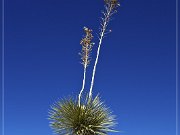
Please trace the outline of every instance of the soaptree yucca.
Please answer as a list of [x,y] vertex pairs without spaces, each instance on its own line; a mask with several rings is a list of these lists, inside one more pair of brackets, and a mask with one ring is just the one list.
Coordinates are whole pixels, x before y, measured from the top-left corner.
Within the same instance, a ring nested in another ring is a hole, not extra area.
[[114,116],[112,115],[111,114],[110,110],[105,106],[103,102],[100,101],[99,96],[97,96],[92,100],[88,100],[86,97],[86,100],[82,102],[81,106],[78,105],[77,101],[72,98],[66,98],[59,101],[53,105],[51,111],[50,110],[51,127],[54,129],[55,133],[62,135],[105,135],[110,131],[114,131],[109,127],[111,127],[115,124],[114,120]]
[[101,20],[100,31],[98,37],[99,41],[98,42],[98,47],[95,61],[92,73],[91,85],[90,86],[89,93],[85,96],[87,97],[82,97],[83,92],[84,90],[86,79],[86,72],[87,68],[91,61],[90,57],[93,46],[94,46],[92,30],[84,26],[84,30],[85,34],[81,40],[80,43],[82,47],[81,53],[80,54],[84,71],[83,78],[82,87],[78,95],[75,101],[75,99],[71,97],[69,98],[65,98],[57,102],[53,105],[52,105],[49,113],[50,125],[55,132],[56,133],[60,135],[107,135],[109,131],[110,132],[116,132],[116,131],[112,129],[116,122],[115,121],[114,117],[111,113],[111,112],[106,106],[100,99],[98,95],[97,96],[93,98],[92,89],[93,89],[95,74],[101,47],[103,39],[111,30],[107,30],[107,28],[113,14],[117,12],[117,8],[119,4],[118,0],[104,0],[104,6],[105,8],[103,12],[102,11],[103,17],[102,15]]

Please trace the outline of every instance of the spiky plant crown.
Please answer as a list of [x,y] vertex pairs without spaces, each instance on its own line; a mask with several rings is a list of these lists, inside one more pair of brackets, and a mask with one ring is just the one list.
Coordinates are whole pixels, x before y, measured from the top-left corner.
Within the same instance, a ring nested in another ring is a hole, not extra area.
[[112,128],[115,124],[115,120],[109,109],[107,108],[103,102],[101,102],[99,96],[97,96],[93,99],[89,100],[86,98],[81,105],[80,107],[77,102],[77,101],[72,98],[66,98],[55,103],[51,108],[49,119],[51,120],[50,125],[54,130],[56,134],[63,135],[106,135],[109,131],[113,132],[114,131]]

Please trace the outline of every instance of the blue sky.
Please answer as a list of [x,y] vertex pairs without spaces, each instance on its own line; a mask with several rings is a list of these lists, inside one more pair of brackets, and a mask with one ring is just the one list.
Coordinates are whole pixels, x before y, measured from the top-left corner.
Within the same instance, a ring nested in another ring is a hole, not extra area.
[[[76,1],[72,0],[43,0],[7,0],[5,3],[5,135],[51,135],[52,131],[49,127],[49,121],[47,120],[48,110],[52,104],[59,98],[71,95],[76,96],[81,88],[83,73],[83,68],[80,62],[80,57],[78,54],[81,50],[81,46],[79,43],[83,34],[83,27],[86,26],[93,29],[96,44],[93,49],[92,59],[91,64],[87,71],[89,75],[87,82],[86,91],[88,90],[97,47],[97,40],[96,33],[98,33],[99,21],[103,7],[103,0],[80,0]],[[116,129],[124,131],[121,133],[112,133],[108,135],[175,135],[175,0],[159,0],[143,1],[145,0],[133,1],[123,0],[117,14],[113,16],[113,20],[108,27],[113,31],[104,39],[97,68],[97,73],[95,79],[93,94],[100,93],[101,97],[117,117],[118,124]]]

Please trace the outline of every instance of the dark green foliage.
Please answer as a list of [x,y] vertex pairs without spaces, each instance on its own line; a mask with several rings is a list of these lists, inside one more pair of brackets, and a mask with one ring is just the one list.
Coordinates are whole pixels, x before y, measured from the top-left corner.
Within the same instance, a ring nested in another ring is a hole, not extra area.
[[77,101],[73,100],[73,98],[64,99],[60,101],[59,101],[54,105],[51,108],[49,119],[51,120],[50,126],[51,124],[51,126],[57,134],[62,135],[107,135],[108,132],[113,132],[115,131],[110,128],[113,127],[115,123],[114,120],[114,116],[112,116],[110,111],[109,110],[104,104],[104,103],[100,101],[99,96],[97,96],[93,99],[88,101],[87,97],[79,107]]

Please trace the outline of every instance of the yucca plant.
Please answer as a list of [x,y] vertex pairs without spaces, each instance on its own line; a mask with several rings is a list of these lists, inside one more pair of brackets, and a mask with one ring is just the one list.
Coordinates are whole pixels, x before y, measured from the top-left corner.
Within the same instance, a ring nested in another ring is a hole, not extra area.
[[65,98],[57,102],[52,106],[51,105],[51,109],[49,113],[50,125],[58,135],[107,135],[109,131],[110,132],[116,132],[113,128],[113,127],[116,123],[114,117],[111,113],[111,112],[100,99],[98,95],[97,96],[93,98],[92,93],[92,92],[96,70],[96,68],[98,61],[100,50],[104,36],[108,33],[112,31],[111,30],[107,31],[107,27],[113,14],[116,13],[116,10],[119,5],[118,0],[104,0],[104,4],[105,10],[101,13],[103,13],[99,35],[99,41],[98,46],[97,53],[92,74],[91,84],[90,86],[89,93],[85,96],[87,97],[82,97],[83,92],[84,90],[86,79],[86,72],[87,68],[90,63],[90,55],[92,50],[93,44],[94,46],[92,30],[86,27],[84,27],[85,36],[84,36],[80,42],[82,46],[82,50],[80,54],[84,71],[82,87],[76,101],[75,99],[71,97],[69,98]]
[[55,133],[62,135],[107,135],[107,132],[111,131],[115,131],[114,130],[110,128],[115,124],[114,117],[111,113],[109,109],[106,107],[104,103],[100,101],[98,94],[94,99],[89,101],[87,97],[81,104],[81,106],[78,105],[77,101],[72,98],[66,98],[61,100],[56,103],[51,108],[50,115],[51,123],[51,127],[54,129]]

